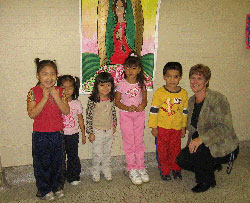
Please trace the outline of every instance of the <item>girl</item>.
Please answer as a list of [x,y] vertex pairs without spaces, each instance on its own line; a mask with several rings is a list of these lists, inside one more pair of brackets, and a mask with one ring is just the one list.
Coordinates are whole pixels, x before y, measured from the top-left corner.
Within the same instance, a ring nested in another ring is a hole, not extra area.
[[66,99],[63,95],[63,90],[59,87],[55,87],[58,73],[55,61],[45,60],[40,61],[40,59],[36,57],[35,61],[37,68],[36,78],[38,79],[38,84],[29,91],[27,98],[27,109],[29,117],[34,120],[33,126],[32,143],[32,149],[34,173],[38,190],[37,196],[39,196],[43,199],[50,201],[54,200],[54,195],[59,198],[64,197],[63,191],[59,188],[62,172],[63,153],[62,136],[61,132],[63,128],[62,114],[67,115],[70,110]]
[[64,134],[65,150],[67,157],[67,167],[65,177],[71,185],[78,185],[80,182],[81,165],[78,153],[79,134],[78,130],[79,125],[82,133],[82,144],[86,144],[85,129],[84,122],[82,112],[82,106],[81,101],[77,100],[79,93],[80,81],[78,77],[73,77],[70,75],[63,75],[58,78],[57,85],[61,87],[64,91],[70,108],[70,113],[67,115],[63,115],[64,130]]
[[[106,180],[111,181],[112,177],[110,165],[111,157],[111,148],[113,139],[113,135],[116,131],[117,120],[116,116],[116,112],[114,102],[114,82],[113,78],[110,73],[106,72],[102,72],[96,77],[93,90],[91,95],[88,101],[86,113],[86,131],[89,135],[89,139],[92,144],[93,142],[92,155],[92,161],[93,167],[92,174],[92,178],[94,182],[100,182],[100,173],[102,169],[102,171]],[[103,164],[101,169],[100,164]]]
[[145,119],[145,114],[144,109],[147,104],[147,93],[145,85],[145,79],[140,58],[134,51],[129,56],[125,61],[124,66],[125,79],[118,84],[115,98],[115,102],[116,106],[120,109],[120,125],[122,134],[124,153],[125,151],[127,165],[126,169],[133,184],[140,184],[143,182],[149,182],[149,177],[146,171],[144,163],[144,155],[145,147],[143,142]]

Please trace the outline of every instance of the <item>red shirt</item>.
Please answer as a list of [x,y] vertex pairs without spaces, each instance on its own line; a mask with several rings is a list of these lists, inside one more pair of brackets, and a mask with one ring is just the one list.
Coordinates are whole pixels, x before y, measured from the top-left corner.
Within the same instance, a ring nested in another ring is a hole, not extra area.
[[[59,108],[51,95],[50,94],[48,100],[40,114],[34,118],[33,129],[33,131],[44,132],[54,132],[63,130],[63,123],[62,114]],[[35,97],[36,105],[40,102],[43,97],[43,91],[39,84],[37,86],[32,88]],[[59,95],[61,99],[62,97],[62,88],[58,87],[55,88],[60,90],[59,91]]]

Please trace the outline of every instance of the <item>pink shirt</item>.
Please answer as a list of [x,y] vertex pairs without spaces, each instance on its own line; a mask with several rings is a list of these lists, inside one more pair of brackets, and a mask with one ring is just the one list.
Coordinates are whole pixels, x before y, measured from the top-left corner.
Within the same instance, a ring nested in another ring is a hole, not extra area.
[[138,106],[142,101],[142,93],[141,88],[140,88],[138,83],[134,84],[131,84],[126,81],[127,80],[122,80],[118,85],[117,87],[117,91],[121,93],[121,103],[127,106],[129,106],[133,105]]
[[67,115],[62,115],[63,119],[64,129],[64,134],[67,135],[71,135],[79,132],[78,129],[79,128],[78,117],[79,114],[82,114],[83,110],[82,109],[82,105],[80,101],[78,100],[73,100],[69,102],[68,102],[70,109],[70,113]]

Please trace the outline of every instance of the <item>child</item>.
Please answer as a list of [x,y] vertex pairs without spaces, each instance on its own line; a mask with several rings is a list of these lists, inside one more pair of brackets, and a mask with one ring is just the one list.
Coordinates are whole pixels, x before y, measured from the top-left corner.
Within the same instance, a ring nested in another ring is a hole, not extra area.
[[149,182],[149,177],[145,168],[144,161],[144,155],[145,147],[143,141],[145,121],[145,112],[144,110],[147,104],[147,91],[145,85],[145,79],[140,58],[134,51],[129,56],[125,61],[124,66],[125,80],[121,81],[118,85],[115,100],[116,105],[120,110],[120,125],[122,134],[123,146],[126,157],[126,161],[127,165],[126,169],[133,184],[142,184],[142,182]]
[[29,117],[34,120],[33,126],[32,143],[32,150],[34,173],[38,190],[37,196],[39,196],[43,199],[50,201],[54,200],[54,195],[59,198],[65,196],[59,186],[62,173],[63,151],[63,142],[62,135],[63,125],[62,114],[67,115],[70,110],[66,99],[63,95],[63,90],[59,87],[55,87],[58,73],[55,61],[45,60],[40,61],[40,59],[36,57],[35,61],[37,68],[36,78],[38,79],[38,84],[29,91],[27,98],[27,109]]
[[79,185],[80,181],[81,166],[80,161],[78,154],[79,132],[78,130],[79,125],[82,133],[82,144],[86,144],[85,129],[84,122],[82,112],[82,106],[81,102],[77,99],[79,95],[80,81],[78,77],[73,77],[70,75],[63,75],[58,78],[57,85],[61,87],[64,91],[70,107],[70,113],[67,115],[63,115],[64,131],[64,136],[65,150],[67,157],[67,167],[65,177],[71,185]]
[[163,77],[167,84],[158,89],[155,93],[152,101],[152,105],[150,110],[149,121],[149,127],[152,128],[152,135],[157,137],[157,147],[158,151],[159,161],[161,172],[161,178],[164,180],[171,180],[170,172],[172,169],[172,172],[174,179],[182,179],[181,168],[177,165],[176,160],[177,155],[181,152],[181,137],[185,137],[185,131],[187,116],[188,96],[186,90],[177,85],[181,79],[182,75],[182,67],[180,63],[176,62],[169,62],[164,66],[163,73]]
[[[113,136],[116,131],[117,120],[116,116],[116,112],[114,102],[114,82],[113,78],[110,73],[102,72],[96,76],[93,90],[91,95],[88,101],[86,113],[86,131],[89,135],[89,139],[92,144],[93,142],[92,153],[92,162],[93,166],[92,173],[92,178],[94,182],[100,182],[100,172],[102,171],[106,180],[111,181],[112,177],[110,164],[111,160],[111,148],[113,140]],[[102,164],[102,167],[99,165]]]

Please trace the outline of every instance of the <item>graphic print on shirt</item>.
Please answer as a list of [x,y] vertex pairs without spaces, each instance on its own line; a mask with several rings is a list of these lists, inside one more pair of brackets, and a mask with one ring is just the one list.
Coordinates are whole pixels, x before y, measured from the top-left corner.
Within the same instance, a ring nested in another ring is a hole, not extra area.
[[140,89],[138,87],[134,87],[134,88],[128,90],[124,93],[130,98],[135,97],[140,93]]
[[75,121],[73,116],[74,114],[73,112],[77,109],[71,109],[70,113],[68,115],[64,116],[63,117],[63,121],[65,128],[72,128],[76,126],[76,121]]
[[170,98],[167,98],[167,99],[162,105],[160,108],[161,109],[166,112],[167,112],[167,115],[170,116],[174,115],[175,114],[180,110],[180,106],[182,102],[181,98],[174,98],[172,102]]

